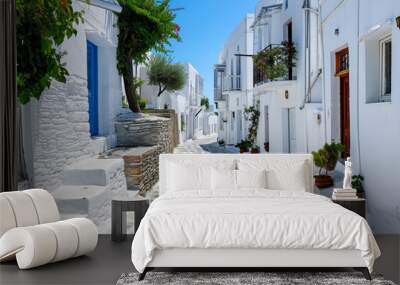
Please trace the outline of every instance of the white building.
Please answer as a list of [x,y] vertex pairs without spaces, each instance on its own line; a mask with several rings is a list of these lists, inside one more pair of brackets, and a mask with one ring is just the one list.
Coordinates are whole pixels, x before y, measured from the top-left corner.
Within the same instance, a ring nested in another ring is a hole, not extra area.
[[166,108],[175,110],[178,116],[178,122],[180,130],[180,138],[181,143],[188,139],[191,139],[199,137],[203,134],[203,109],[200,105],[201,99],[203,96],[203,79],[197,70],[189,63],[184,64],[185,76],[185,86],[180,90],[173,92],[165,92],[160,95],[161,96],[157,98],[158,86],[153,86],[148,84],[147,67],[142,67],[140,71],[140,76],[147,83],[141,87],[141,95],[148,103],[148,108]]
[[[271,152],[293,153],[298,152],[309,152],[320,147],[323,142],[323,127],[320,123],[321,113],[321,68],[320,39],[318,35],[318,16],[303,7],[303,1],[260,0],[256,8],[256,18],[253,26],[254,32],[254,55],[265,49],[273,48],[280,45],[283,41],[292,42],[296,49],[296,67],[291,68],[285,76],[273,81],[264,78],[255,70],[254,104],[260,109],[260,121],[257,142],[263,151],[263,144],[268,143]],[[309,4],[316,2],[311,0]]]
[[214,100],[217,104],[219,125],[218,134],[219,139],[223,139],[228,144],[235,144],[239,142],[247,136],[248,123],[245,119],[244,113],[244,109],[253,104],[253,98],[252,94],[253,84],[253,64],[252,59],[249,55],[253,54],[253,32],[251,26],[254,21],[254,14],[248,14],[235,29],[231,34],[227,40],[222,51],[220,52],[218,64],[214,65]]
[[[351,156],[353,163],[353,173],[364,175],[367,201],[367,217],[375,233],[400,233],[400,195],[396,188],[400,181],[400,153],[398,149],[400,142],[400,81],[393,80],[400,77],[400,48],[400,23],[395,23],[400,14],[400,2],[395,0],[373,1],[349,0],[308,0],[302,1],[262,0],[257,4],[254,23],[251,25],[254,30],[254,54],[271,46],[278,45],[283,41],[293,41],[297,51],[296,67],[287,75],[274,81],[259,77],[256,70],[254,76],[254,104],[260,111],[260,120],[257,142],[260,147],[267,142],[271,152],[279,153],[300,152],[310,152],[321,147],[326,142],[336,141],[345,145],[344,157]],[[223,107],[232,108],[225,92],[216,92],[216,102]],[[221,123],[220,132],[228,142],[235,142]],[[339,162],[336,170],[341,171],[344,165]],[[216,66],[216,70],[225,70],[225,65]],[[222,85],[217,80],[216,91]],[[222,118],[228,123],[230,116]]]
[[400,15],[400,2],[396,0],[368,1],[350,0],[344,1],[321,1],[320,20],[323,36],[323,46],[324,78],[322,103],[324,107],[326,124],[325,141],[337,140],[348,145],[347,150],[353,161],[354,172],[362,174],[365,178],[365,186],[367,201],[367,217],[375,233],[400,233],[400,193],[397,186],[400,182],[400,113],[400,81],[395,79],[400,78],[400,28],[395,19]]
[[218,134],[218,116],[217,116],[215,111],[214,110],[214,106],[210,104],[209,108],[204,110],[203,121],[203,135],[208,136],[214,135]]

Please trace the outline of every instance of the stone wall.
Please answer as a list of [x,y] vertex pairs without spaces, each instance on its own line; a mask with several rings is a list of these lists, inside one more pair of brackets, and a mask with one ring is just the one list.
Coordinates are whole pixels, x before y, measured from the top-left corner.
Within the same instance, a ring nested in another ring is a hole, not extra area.
[[160,146],[160,153],[172,153],[174,146],[172,133],[170,123],[170,119],[157,116],[128,113],[126,114],[121,114],[117,119],[115,126],[117,138],[117,146],[122,147],[149,146]]
[[158,146],[150,146],[148,147],[143,147],[125,148],[115,149],[112,153],[112,157],[122,157],[124,160],[125,175],[126,179],[127,187],[130,190],[138,190],[142,194],[148,191],[156,184],[159,179],[159,156],[161,152],[161,148]]
[[30,144],[32,153],[32,166],[33,186],[40,187],[50,190],[57,188],[62,183],[62,172],[65,166],[70,164],[76,160],[94,155],[89,131],[88,112],[88,93],[86,80],[75,76],[69,76],[65,84],[59,82],[53,81],[50,88],[44,91],[38,102],[32,102],[28,109],[29,114],[25,114],[28,122],[26,127],[31,128],[32,137],[26,139],[31,140]]
[[170,119],[169,124],[169,134],[171,139],[171,143],[172,151],[179,143],[179,133],[178,116],[174,110],[167,110],[151,109],[147,109],[143,111],[145,112],[144,113],[159,117],[168,118]]

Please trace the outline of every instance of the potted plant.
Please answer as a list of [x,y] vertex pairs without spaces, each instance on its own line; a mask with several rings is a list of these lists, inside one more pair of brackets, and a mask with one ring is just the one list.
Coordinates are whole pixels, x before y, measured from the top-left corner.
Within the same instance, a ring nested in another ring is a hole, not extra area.
[[252,154],[256,154],[260,153],[260,147],[256,145],[251,148],[251,152]]
[[[313,157],[315,165],[320,168],[319,170],[319,174],[315,176],[315,183],[318,188],[327,188],[333,186],[333,181],[332,177],[327,172],[334,170],[341,153],[343,151],[344,147],[342,144],[333,142],[330,144],[325,144],[322,148],[317,151],[312,152]],[[321,171],[325,170],[324,175]]]
[[352,177],[352,187],[357,190],[357,196],[360,198],[364,198],[364,190],[363,185],[364,177],[361,175],[356,175]]
[[269,152],[269,142],[264,142],[264,148],[265,152]]
[[235,147],[239,148],[240,152],[241,153],[248,152],[251,146],[251,142],[248,140],[241,140],[241,142],[235,145]]
[[257,70],[261,72],[265,78],[272,81],[285,77],[288,73],[289,69],[296,66],[295,62],[297,57],[296,56],[296,49],[292,42],[283,41],[279,46],[273,45],[275,46],[270,45],[269,48],[263,50],[254,55],[253,58],[254,64]]

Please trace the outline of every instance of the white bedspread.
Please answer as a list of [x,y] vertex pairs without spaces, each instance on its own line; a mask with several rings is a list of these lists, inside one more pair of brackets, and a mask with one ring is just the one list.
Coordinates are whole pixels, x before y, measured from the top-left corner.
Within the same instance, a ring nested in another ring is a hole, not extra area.
[[194,191],[164,194],[153,202],[139,227],[132,244],[132,261],[137,270],[141,273],[151,260],[155,249],[176,248],[269,248],[278,249],[282,248],[297,249],[359,249],[367,267],[372,271],[374,260],[381,254],[366,220],[354,213],[341,207],[322,196],[304,192],[249,189],[245,190],[230,192],[207,193]]

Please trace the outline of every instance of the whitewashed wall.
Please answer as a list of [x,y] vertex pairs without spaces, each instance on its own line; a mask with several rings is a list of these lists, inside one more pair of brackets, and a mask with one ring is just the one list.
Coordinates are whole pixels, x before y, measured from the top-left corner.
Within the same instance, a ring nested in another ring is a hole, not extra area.
[[[350,65],[350,117],[351,139],[351,154],[354,163],[355,173],[361,173],[365,178],[365,183],[367,202],[367,218],[375,233],[400,233],[400,193],[397,186],[400,182],[400,153],[399,149],[400,141],[400,81],[395,79],[400,77],[400,31],[393,21],[395,17],[400,15],[400,2],[395,0],[367,1],[350,0],[344,1],[335,0],[323,2],[322,10],[324,39],[325,79],[325,92],[328,96],[326,102],[328,123],[327,128],[328,139],[338,138],[338,116],[335,112],[339,93],[337,80],[334,76],[334,53],[344,47],[349,47]],[[387,33],[392,33],[392,102],[372,103],[369,99],[374,83],[367,79],[369,74],[375,72],[370,64],[376,55],[368,53],[366,48],[368,44]],[[334,35],[334,29],[339,29],[339,35]]]
[[[233,69],[233,80],[236,81],[237,63],[237,54],[248,55],[253,54],[253,31],[252,26],[254,22],[254,14],[247,14],[245,18],[234,29],[226,41],[220,54],[218,64],[226,64],[225,75],[225,86],[226,90],[222,92],[226,95],[226,102],[220,104],[221,106],[219,121],[226,120],[226,123],[222,122],[223,129],[218,128],[218,137],[229,144],[236,144],[246,137],[248,132],[248,121],[245,120],[244,111],[245,108],[253,105],[253,61],[251,57],[247,56],[240,56],[240,63],[241,70],[240,75],[240,90],[230,90],[230,83]],[[235,117],[231,114],[235,111]]]
[[[114,27],[115,16],[111,12],[75,1],[74,9],[83,9],[85,13],[85,23],[77,26],[77,35],[66,41],[61,45],[61,50],[67,52],[63,59],[70,74],[67,78],[66,84],[54,81],[49,89],[45,90],[38,101],[34,99],[23,109],[25,147],[27,160],[27,166],[31,179],[31,186],[40,187],[52,190],[58,187],[61,183],[63,169],[68,165],[80,159],[95,155],[113,145],[115,141],[113,122],[116,115],[120,112],[122,95],[121,80],[116,69],[116,31]],[[99,133],[103,138],[91,139],[89,128],[87,76],[87,54],[86,43],[87,39],[98,45],[99,59]]]

